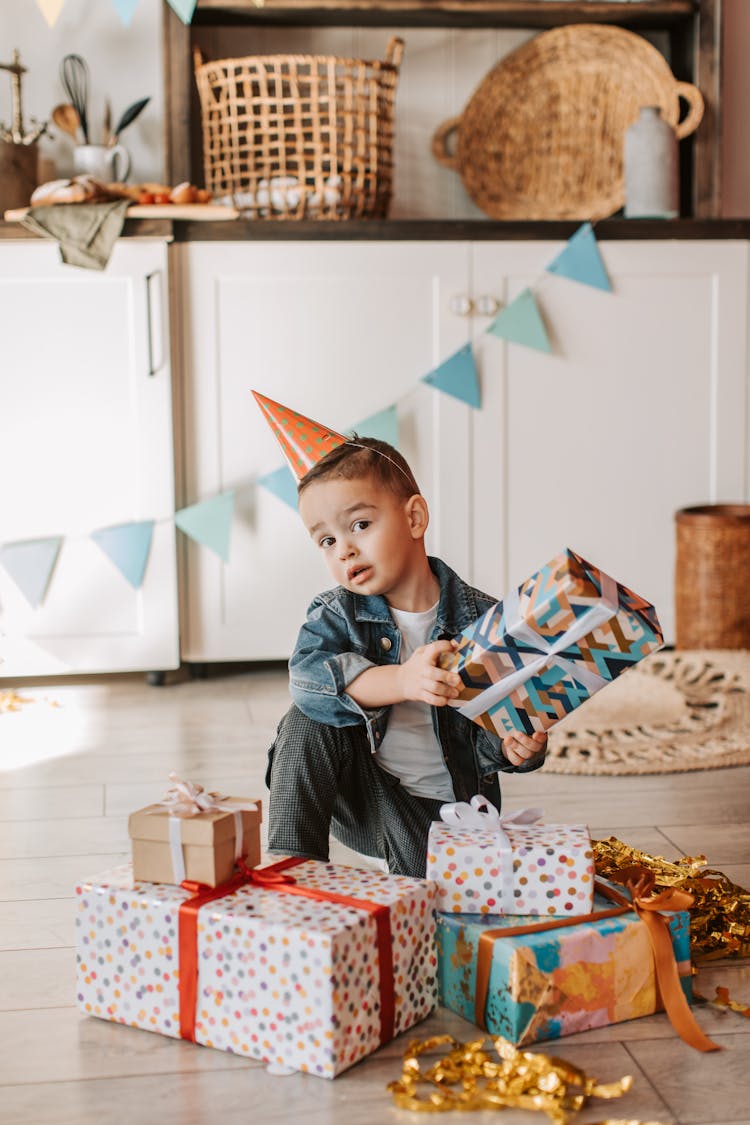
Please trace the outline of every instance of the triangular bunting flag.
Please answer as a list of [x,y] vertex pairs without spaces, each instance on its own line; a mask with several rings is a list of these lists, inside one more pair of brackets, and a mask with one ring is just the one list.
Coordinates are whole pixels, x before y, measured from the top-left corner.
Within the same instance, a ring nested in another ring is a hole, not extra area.
[[57,20],[64,4],[65,0],[37,0],[37,4],[45,19],[49,27],[53,27]]
[[112,0],[117,10],[123,25],[128,26],[131,22],[133,14],[139,0]]
[[398,442],[398,422],[396,406],[392,405],[363,419],[352,430],[362,437],[376,438],[397,448]]
[[422,377],[422,381],[444,392],[477,409],[481,406],[477,369],[471,346],[467,343],[430,373]]
[[190,24],[196,6],[197,0],[167,0],[170,6],[184,24]]
[[297,484],[288,466],[285,465],[258,478],[257,483],[271,493],[297,511],[298,507],[298,499]]
[[346,437],[311,419],[253,390],[253,394],[284,454],[294,475],[300,480],[321,460],[329,453],[347,442]]
[[32,607],[36,608],[43,602],[58,556],[63,541],[61,536],[42,539],[4,544],[0,550],[0,562]]
[[175,513],[174,520],[176,526],[191,538],[217,553],[226,564],[229,560],[229,543],[234,504],[234,492],[230,491],[185,508]]
[[150,550],[154,524],[154,520],[128,523],[94,531],[91,537],[116,566],[134,589],[139,589],[142,584]]
[[604,265],[591,224],[587,221],[573,234],[562,251],[546,268],[546,272],[560,276],[606,291],[612,291],[612,286]]
[[532,291],[526,287],[514,301],[501,310],[486,331],[501,338],[550,354],[552,349],[541,314]]

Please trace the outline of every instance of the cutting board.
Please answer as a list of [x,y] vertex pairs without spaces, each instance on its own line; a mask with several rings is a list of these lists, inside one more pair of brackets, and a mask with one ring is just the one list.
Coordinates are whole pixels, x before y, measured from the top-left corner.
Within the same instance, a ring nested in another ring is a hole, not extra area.
[[[127,208],[126,217],[130,219],[157,219],[216,221],[226,221],[239,218],[239,213],[235,208],[214,204],[133,204]],[[4,216],[6,222],[20,222],[31,208],[24,207],[5,211]],[[59,203],[54,206],[79,206],[74,203]]]

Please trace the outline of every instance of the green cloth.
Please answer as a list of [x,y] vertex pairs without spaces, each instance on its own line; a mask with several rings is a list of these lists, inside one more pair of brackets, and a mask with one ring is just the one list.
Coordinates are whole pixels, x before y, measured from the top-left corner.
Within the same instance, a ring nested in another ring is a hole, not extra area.
[[63,262],[84,268],[103,270],[109,261],[114,245],[122,230],[126,211],[131,202],[127,198],[112,201],[93,203],[78,203],[45,205],[32,208],[22,220],[22,225],[33,232],[58,241]]

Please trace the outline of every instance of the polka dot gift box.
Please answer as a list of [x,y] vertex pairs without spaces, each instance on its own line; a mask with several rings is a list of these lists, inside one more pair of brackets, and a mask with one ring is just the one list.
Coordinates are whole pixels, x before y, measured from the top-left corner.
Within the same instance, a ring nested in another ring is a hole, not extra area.
[[534,809],[503,816],[483,797],[475,796],[470,803],[445,804],[441,809],[441,821],[432,823],[429,834],[426,876],[437,884],[437,909],[442,912],[482,914],[535,915],[582,915],[591,912],[594,889],[594,861],[589,831],[585,825],[535,824],[542,811]]
[[214,891],[200,884],[172,885],[133,881],[131,865],[123,865],[77,885],[77,1002],[84,1013],[331,1079],[428,1015],[436,1002],[436,956],[434,942],[434,886],[426,881],[304,860],[287,860],[234,878]]

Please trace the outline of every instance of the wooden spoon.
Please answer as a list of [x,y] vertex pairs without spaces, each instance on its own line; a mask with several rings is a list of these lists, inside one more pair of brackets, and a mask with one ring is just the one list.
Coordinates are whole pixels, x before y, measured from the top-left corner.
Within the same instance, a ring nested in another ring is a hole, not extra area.
[[79,114],[72,104],[67,103],[56,105],[52,111],[52,118],[55,124],[75,140],[78,138],[78,131],[81,124]]

